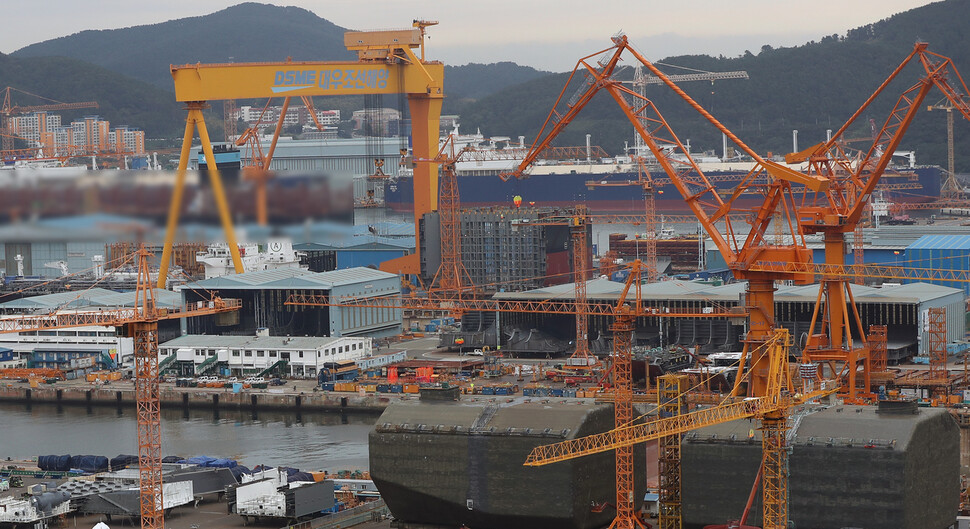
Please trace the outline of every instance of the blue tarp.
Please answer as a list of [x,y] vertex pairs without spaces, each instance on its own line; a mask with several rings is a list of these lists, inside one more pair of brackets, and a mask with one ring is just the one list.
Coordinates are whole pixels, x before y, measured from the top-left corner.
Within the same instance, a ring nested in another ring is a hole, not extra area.
[[86,473],[93,473],[106,471],[108,470],[109,462],[105,456],[85,455],[79,455],[71,457],[70,468],[81,470]]
[[238,464],[235,460],[214,458],[209,456],[197,456],[179,461],[179,463],[196,465],[202,467],[225,468],[235,468]]
[[233,476],[237,482],[241,481],[241,476],[244,474],[249,474],[251,473],[250,469],[246,467],[241,465],[234,466],[229,469]]
[[38,457],[38,466],[41,470],[48,471],[67,471],[71,469],[71,455],[44,455]]
[[138,463],[139,459],[137,455],[123,455],[123,454],[115,457],[110,460],[110,466],[112,470],[118,470],[126,468],[130,465],[134,465]]

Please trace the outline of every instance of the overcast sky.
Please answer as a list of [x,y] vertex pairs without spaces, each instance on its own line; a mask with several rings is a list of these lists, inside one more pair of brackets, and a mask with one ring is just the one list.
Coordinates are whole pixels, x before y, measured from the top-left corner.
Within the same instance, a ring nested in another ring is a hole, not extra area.
[[[355,29],[376,29],[408,26],[413,18],[440,20],[440,25],[430,29],[428,57],[454,65],[508,60],[545,70],[570,71],[579,57],[610,46],[609,37],[622,29],[639,50],[653,60],[673,55],[701,53],[731,56],[750,50],[756,54],[762,45],[793,46],[851,29],[926,4],[929,0],[815,0],[811,2],[786,0],[582,0],[459,0],[448,2],[425,0],[273,0],[265,3],[300,6],[340,26]],[[108,29],[156,23],[184,17],[204,15],[241,2],[225,0],[158,0],[146,2],[127,0],[13,0],[4,2],[4,22],[0,37],[0,52],[9,53],[27,45],[89,29]]]

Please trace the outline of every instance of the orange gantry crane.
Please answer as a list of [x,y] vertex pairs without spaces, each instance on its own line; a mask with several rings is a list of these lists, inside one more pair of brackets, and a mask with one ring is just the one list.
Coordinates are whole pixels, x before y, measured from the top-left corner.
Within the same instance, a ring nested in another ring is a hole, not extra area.
[[[901,140],[932,87],[938,87],[954,109],[970,121],[970,101],[966,85],[949,58],[928,51],[926,43],[920,42],[863,104],[828,141],[787,156],[789,163],[808,163],[808,173],[830,180],[827,190],[807,197],[798,208],[798,227],[803,234],[822,233],[826,265],[844,265],[845,234],[856,232],[870,198]],[[848,400],[856,401],[871,393],[869,347],[849,285],[850,277],[822,277],[809,338],[803,353],[805,360],[824,364],[847,380],[842,390]],[[841,138],[846,131],[905,69],[913,61],[922,68],[919,81],[903,92],[884,124],[875,134],[872,144],[861,160],[853,160],[846,153]]]
[[[606,90],[619,105],[668,177],[681,194],[736,276],[748,281],[746,300],[751,316],[749,331],[745,340],[745,357],[771,334],[774,323],[774,281],[779,280],[811,281],[805,274],[749,271],[749,265],[758,260],[801,263],[810,263],[811,253],[793,224],[794,198],[791,190],[794,183],[821,192],[825,191],[829,180],[815,175],[806,175],[762,158],[697,103],[631,46],[623,34],[613,38],[614,46],[580,59],[540,131],[530,153],[513,172],[502,175],[503,179],[524,177],[538,156],[600,90]],[[624,51],[630,53],[639,62],[755,161],[755,166],[727,198],[722,198],[651,101],[643,98],[614,78],[613,74]],[[762,205],[750,212],[748,234],[739,245],[735,220],[729,213],[740,213],[734,203],[743,193],[756,190],[765,197]],[[764,234],[778,208],[785,212],[789,244],[784,245],[770,244]],[[756,363],[749,394],[759,395],[764,391],[766,368]],[[571,86],[579,85],[578,91],[567,100],[566,91]],[[721,222],[724,226],[726,237],[718,227]],[[593,57],[601,57],[595,62],[588,61]]]
[[[431,158],[438,143],[440,114],[443,97],[443,63],[424,60],[425,28],[437,22],[416,20],[410,29],[367,32],[351,31],[344,34],[346,49],[358,52],[358,61],[328,62],[315,61],[264,63],[194,64],[171,67],[177,101],[184,102],[187,108],[187,121],[168,219],[165,244],[160,265],[159,284],[164,285],[179,217],[185,177],[194,132],[197,126],[224,233],[237,273],[242,273],[243,267],[228,208],[202,112],[214,100],[336,95],[407,94],[410,112],[414,155],[419,158]],[[416,235],[420,216],[435,209],[437,201],[437,168],[432,164],[419,164],[414,171]],[[420,274],[420,248],[412,254],[384,263],[382,269],[395,273]],[[420,57],[414,52],[420,48]]]
[[[683,197],[736,276],[747,281],[746,303],[749,314],[749,330],[746,335],[739,373],[744,373],[747,360],[746,387],[735,385],[733,396],[745,390],[750,397],[762,397],[768,393],[771,356],[767,354],[765,344],[774,334],[774,282],[778,280],[811,281],[807,274],[765,273],[750,270],[750,265],[757,260],[809,263],[812,255],[792,222],[794,207],[793,184],[803,185],[817,192],[824,192],[829,181],[816,175],[807,175],[764,159],[744,143],[631,46],[624,34],[613,37],[613,46],[580,59],[540,131],[530,153],[515,171],[501,176],[522,178],[536,157],[578,114],[600,90],[606,90],[622,109],[653,156],[654,162],[660,166]],[[755,165],[728,197],[722,198],[652,102],[624,85],[613,76],[623,52],[627,52],[753,160]],[[621,529],[632,529],[639,525],[632,507],[632,454],[626,446],[617,450],[617,514],[612,526]],[[763,204],[751,211],[748,233],[742,244],[738,245],[734,220],[727,214],[739,212],[734,202],[744,193],[756,190],[764,196]],[[778,210],[783,211],[790,237],[787,244],[770,244],[764,234]],[[632,418],[632,403],[624,391],[618,390],[614,407],[617,428],[626,427]],[[625,333],[629,323],[618,318],[614,333]],[[629,345],[615,338],[614,365],[618,360],[619,348]],[[570,99],[565,97],[571,84],[579,87]],[[726,236],[718,228],[717,223],[724,223]]]
[[134,367],[139,453],[139,477],[141,529],[160,529],[164,527],[162,486],[158,354],[158,321],[203,316],[238,310],[240,306],[239,300],[214,297],[206,304],[201,303],[175,308],[160,308],[156,306],[148,264],[149,252],[143,248],[137,252],[138,264],[138,278],[133,307],[93,312],[67,312],[0,319],[0,333],[35,331],[84,326],[125,326],[133,339],[135,363]]

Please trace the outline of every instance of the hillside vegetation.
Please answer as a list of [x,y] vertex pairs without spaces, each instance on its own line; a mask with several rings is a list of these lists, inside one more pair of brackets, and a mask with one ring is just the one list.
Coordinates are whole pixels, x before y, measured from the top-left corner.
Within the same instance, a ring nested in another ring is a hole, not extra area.
[[[148,138],[169,137],[179,134],[184,128],[185,113],[170,93],[143,82],[116,73],[101,67],[73,59],[58,57],[43,57],[24,59],[0,54],[0,77],[21,90],[59,101],[69,102],[94,101],[99,102],[99,108],[60,113],[64,125],[84,115],[97,114],[109,120],[113,126],[126,125],[144,129]],[[38,105],[50,102],[32,98],[14,93],[14,104],[25,105]]]
[[[747,70],[751,79],[685,83],[681,87],[758,152],[789,152],[792,147],[792,130],[798,130],[800,149],[825,140],[826,129],[837,130],[907,55],[919,39],[928,41],[930,50],[950,57],[965,76],[970,75],[970,38],[961,21],[970,19],[970,0],[949,0],[921,7],[851,31],[844,35],[831,35],[798,47],[775,49],[769,46],[734,57],[686,56],[665,58],[661,62],[710,71]],[[568,75],[556,74],[501,91],[462,109],[463,121],[467,127],[481,127],[487,134],[515,136],[525,133],[530,140],[535,137]],[[586,133],[592,134],[592,141],[614,154],[622,150],[625,141],[632,143],[634,131],[607,93],[599,94],[561,136],[559,145],[583,145]],[[721,149],[721,135],[665,88],[651,85],[646,91],[682,140],[690,139],[694,150]],[[916,150],[918,163],[946,164],[946,120],[943,112],[921,112],[916,118],[900,148]],[[847,135],[856,138],[871,137],[870,118],[881,127],[900,94],[918,80],[920,68],[910,66]],[[957,118],[957,169],[970,166],[970,124]],[[925,104],[936,104],[943,96],[934,88]],[[629,69],[622,74],[633,76]]]
[[[245,3],[209,15],[123,29],[89,31],[28,46],[1,60],[0,72],[10,85],[67,101],[95,99],[104,105],[100,112],[113,121],[142,127],[152,135],[178,134],[183,113],[171,94],[170,64],[200,62],[304,60],[346,60],[354,57],[343,48],[343,29],[302,8]],[[746,70],[751,79],[683,83],[686,91],[758,152],[784,153],[792,150],[792,130],[798,130],[800,148],[825,140],[826,129],[837,130],[912,49],[915,42],[928,39],[932,51],[951,57],[957,66],[970,73],[970,35],[964,29],[964,20],[970,20],[970,0],[948,0],[927,5],[850,31],[845,35],[829,35],[801,46],[777,49],[767,46],[732,57],[695,55],[664,58],[661,62],[708,71]],[[444,114],[461,114],[464,131],[482,130],[486,135],[534,138],[567,78],[567,73],[551,74],[508,62],[446,66]],[[621,153],[625,142],[633,143],[633,130],[613,100],[605,93],[595,98],[556,143],[563,145],[583,145],[587,133],[610,153]],[[721,135],[665,88],[651,85],[646,91],[682,140],[690,139],[693,151],[721,149]],[[946,121],[944,113],[922,111],[910,129],[900,148],[916,150],[919,163],[946,164]],[[870,120],[881,127],[900,93],[917,81],[919,72],[911,66],[847,135],[856,138],[871,137]],[[958,168],[970,166],[970,126],[959,118],[956,128]],[[363,98],[349,97],[317,102],[318,108],[339,108],[344,115],[363,106]],[[934,90],[926,104],[936,104],[942,96]],[[398,98],[383,98],[387,106],[396,106]],[[618,75],[632,78],[632,69],[626,68]],[[211,123],[213,136],[218,137],[219,123]],[[89,67],[79,60],[92,61],[102,68]],[[73,59],[39,59],[48,56],[61,56]]]
[[291,56],[293,60],[344,60],[355,58],[343,46],[343,29],[302,8],[273,6],[255,3],[243,3],[208,15],[174,20],[162,23],[110,30],[90,30],[24,47],[11,54],[18,57],[62,56],[84,60],[171,91],[173,86],[169,68],[170,64],[266,61],[281,61]]

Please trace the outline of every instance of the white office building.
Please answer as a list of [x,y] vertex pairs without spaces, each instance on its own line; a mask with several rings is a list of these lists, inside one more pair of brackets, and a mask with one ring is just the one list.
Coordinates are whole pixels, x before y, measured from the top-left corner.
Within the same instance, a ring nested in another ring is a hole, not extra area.
[[[159,348],[159,361],[167,365],[173,362],[178,364],[176,371],[181,375],[197,375],[210,374],[236,376],[259,375],[269,370],[279,371],[284,368],[284,373],[293,378],[316,378],[321,369],[330,364],[336,364],[364,359],[372,355],[372,339],[349,337],[303,337],[186,335],[161,344]],[[174,360],[168,360],[174,355]]]

